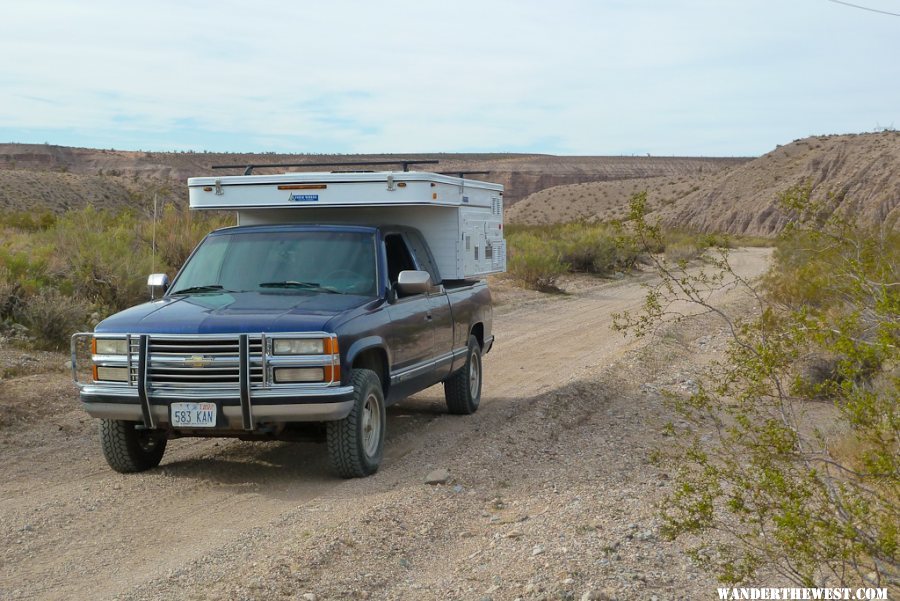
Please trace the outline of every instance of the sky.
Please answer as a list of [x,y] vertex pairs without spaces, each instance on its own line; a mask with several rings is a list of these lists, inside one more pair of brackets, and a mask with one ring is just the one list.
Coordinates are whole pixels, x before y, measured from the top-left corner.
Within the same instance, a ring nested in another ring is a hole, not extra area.
[[[514,0],[242,1],[0,0],[0,141],[120,149],[316,153],[524,152],[572,155],[755,156],[803,136],[900,128],[900,18],[824,0]],[[853,0],[866,7],[900,14],[900,0]]]

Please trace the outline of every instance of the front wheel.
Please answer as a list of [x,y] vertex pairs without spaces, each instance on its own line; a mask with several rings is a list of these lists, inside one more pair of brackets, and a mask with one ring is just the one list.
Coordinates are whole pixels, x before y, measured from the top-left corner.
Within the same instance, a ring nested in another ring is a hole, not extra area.
[[385,403],[380,379],[373,371],[365,369],[354,369],[351,374],[351,382],[354,388],[354,405],[349,415],[341,420],[328,422],[326,437],[328,452],[333,469],[342,477],[349,478],[368,476],[376,472],[382,460],[386,421]]
[[112,469],[121,473],[132,473],[145,471],[158,466],[165,452],[167,440],[160,432],[146,429],[138,429],[138,424],[134,422],[103,419],[100,425],[100,438],[102,451],[107,462]]
[[445,398],[448,410],[452,414],[472,414],[478,409],[480,402],[482,382],[482,361],[481,348],[475,336],[470,336],[468,341],[467,358],[465,366],[444,381]]

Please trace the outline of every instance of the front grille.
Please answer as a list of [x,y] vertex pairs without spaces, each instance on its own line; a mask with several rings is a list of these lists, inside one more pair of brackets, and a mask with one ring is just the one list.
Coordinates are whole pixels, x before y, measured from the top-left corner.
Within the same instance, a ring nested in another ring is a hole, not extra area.
[[[238,337],[207,338],[171,338],[150,336],[149,347],[148,383],[151,388],[210,387],[234,388],[240,385],[239,370],[240,363],[239,350]],[[250,337],[249,342],[250,376],[251,384],[261,384],[263,380],[263,353],[261,337]]]

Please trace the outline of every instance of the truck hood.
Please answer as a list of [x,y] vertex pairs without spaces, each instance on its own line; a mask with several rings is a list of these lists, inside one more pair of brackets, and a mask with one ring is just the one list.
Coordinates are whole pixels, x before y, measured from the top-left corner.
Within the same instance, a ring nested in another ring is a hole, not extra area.
[[372,301],[372,298],[352,295],[265,292],[242,292],[238,293],[206,294],[163,298],[136,306],[113,315],[98,324],[94,331],[100,333],[164,334],[199,334],[324,331],[328,321],[342,313]]

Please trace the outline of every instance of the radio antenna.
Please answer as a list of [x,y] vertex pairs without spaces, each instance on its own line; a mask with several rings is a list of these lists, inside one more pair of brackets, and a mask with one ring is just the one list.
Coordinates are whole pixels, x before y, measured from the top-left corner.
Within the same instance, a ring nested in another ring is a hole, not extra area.
[[152,235],[152,267],[151,272],[156,273],[156,232],[158,213],[157,193],[154,193],[153,204],[153,212]]

